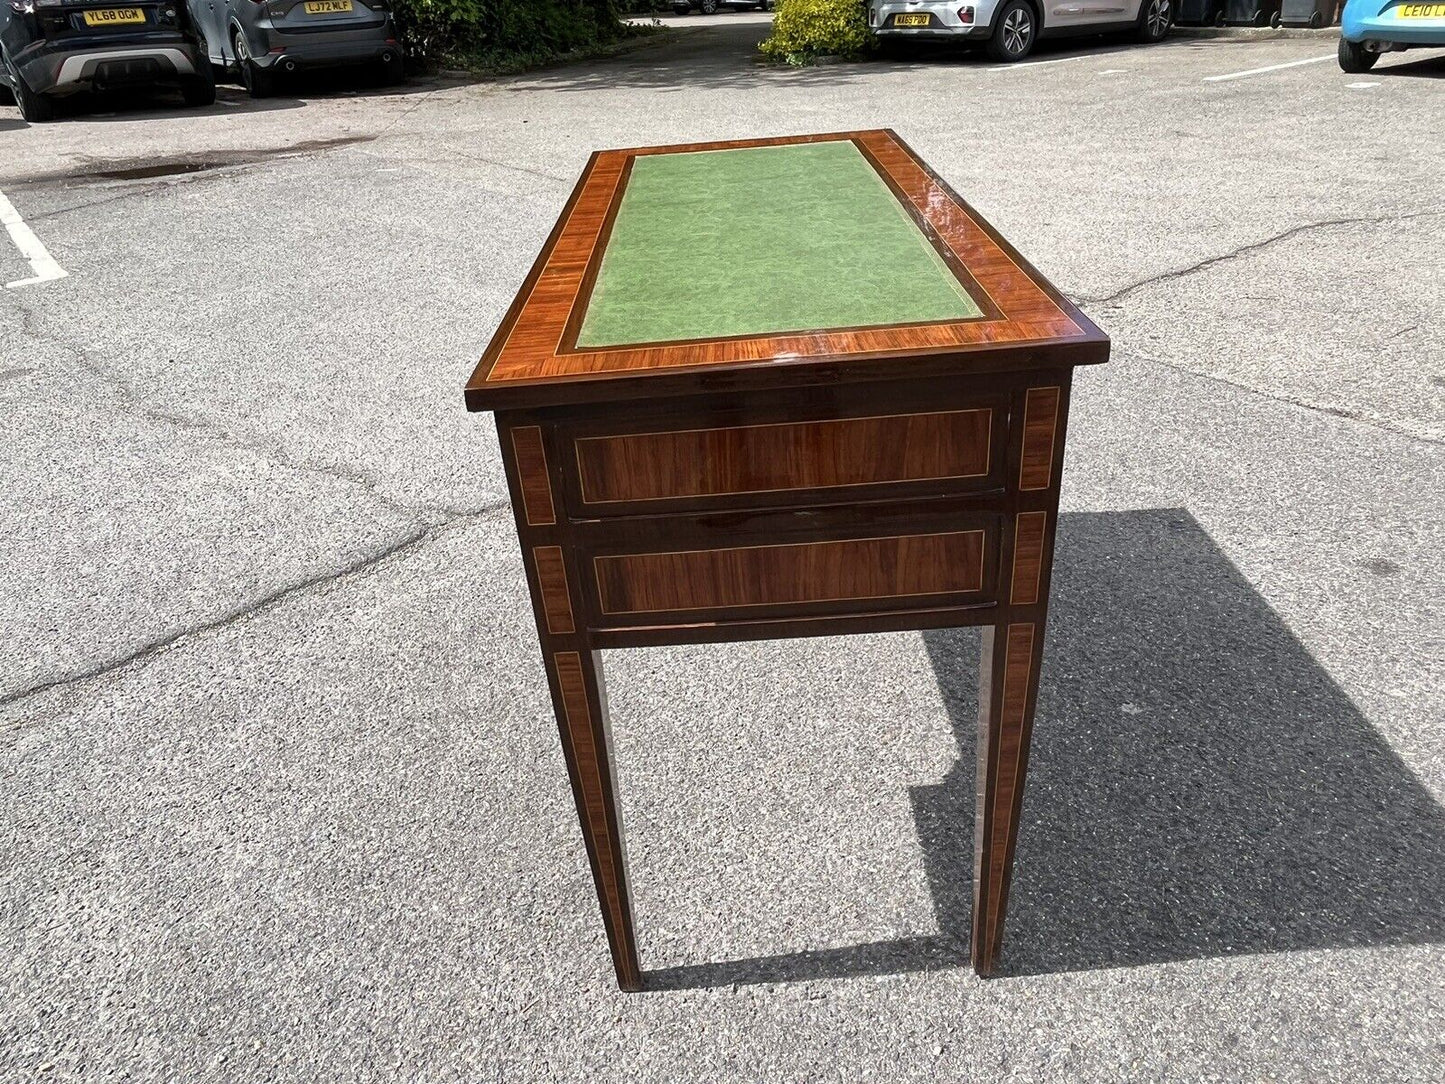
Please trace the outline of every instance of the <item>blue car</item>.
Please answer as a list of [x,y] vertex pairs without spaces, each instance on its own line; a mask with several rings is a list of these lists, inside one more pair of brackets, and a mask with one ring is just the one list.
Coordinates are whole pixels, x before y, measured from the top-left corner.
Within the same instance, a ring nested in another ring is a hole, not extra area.
[[1409,0],[1347,0],[1341,21],[1341,37],[1338,53],[1340,67],[1347,73],[1364,72],[1373,67],[1381,53],[1423,46],[1445,47],[1445,1],[1413,2]]

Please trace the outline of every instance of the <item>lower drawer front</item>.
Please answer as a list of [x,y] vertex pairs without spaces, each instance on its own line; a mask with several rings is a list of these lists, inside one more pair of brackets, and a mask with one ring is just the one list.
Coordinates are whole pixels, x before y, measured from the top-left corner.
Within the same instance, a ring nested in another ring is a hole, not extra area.
[[981,601],[992,588],[996,531],[983,523],[950,530],[764,544],[672,549],[649,552],[596,554],[591,561],[598,608],[605,623],[664,623],[684,618],[726,620],[800,613],[870,611],[932,604],[953,605]]

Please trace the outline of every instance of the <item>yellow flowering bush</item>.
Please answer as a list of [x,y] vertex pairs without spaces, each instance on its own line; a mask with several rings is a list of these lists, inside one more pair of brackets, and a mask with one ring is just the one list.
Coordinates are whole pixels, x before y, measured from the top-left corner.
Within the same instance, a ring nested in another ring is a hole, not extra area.
[[759,46],[766,56],[796,64],[805,64],[817,56],[828,55],[855,57],[864,53],[872,43],[872,34],[867,25],[865,9],[861,0],[780,0],[775,14],[772,35]]

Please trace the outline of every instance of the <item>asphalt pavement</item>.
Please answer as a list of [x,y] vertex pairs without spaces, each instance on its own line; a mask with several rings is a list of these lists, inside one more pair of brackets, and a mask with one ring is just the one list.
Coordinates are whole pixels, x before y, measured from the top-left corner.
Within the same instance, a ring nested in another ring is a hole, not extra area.
[[[59,124],[29,127],[0,108],[0,191],[63,275],[0,291],[0,1081],[916,1080],[1436,1081],[1445,1076],[1445,625],[1445,374],[1442,53],[1403,53],[1350,77],[1319,38],[1059,45],[1006,69],[967,53],[799,69],[754,64],[762,18],[718,15],[608,60],[493,81],[418,80],[386,93],[327,79],[254,104],[232,86],[205,112],[163,98],[79,110]],[[617,993],[553,725],[490,418],[465,413],[460,390],[593,148],[891,126],[1114,337],[1113,361],[1076,377],[1049,637],[1001,978],[982,982],[966,967],[977,636],[963,631],[608,653],[606,661],[647,994]],[[37,277],[14,229],[0,240],[0,283]]]

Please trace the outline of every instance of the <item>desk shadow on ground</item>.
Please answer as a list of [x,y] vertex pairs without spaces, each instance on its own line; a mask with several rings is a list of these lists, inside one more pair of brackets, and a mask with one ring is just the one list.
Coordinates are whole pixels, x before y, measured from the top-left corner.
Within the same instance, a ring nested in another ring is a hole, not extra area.
[[[1002,974],[1047,973],[1267,952],[1445,941],[1445,812],[1187,512],[1162,509],[1061,516],[1048,638],[1001,965]],[[939,934],[825,950],[650,971],[648,986],[665,989],[845,977],[966,966],[971,912],[978,636],[974,630],[942,630],[923,634],[958,741],[959,760],[943,781],[911,789],[911,799]]]

